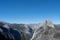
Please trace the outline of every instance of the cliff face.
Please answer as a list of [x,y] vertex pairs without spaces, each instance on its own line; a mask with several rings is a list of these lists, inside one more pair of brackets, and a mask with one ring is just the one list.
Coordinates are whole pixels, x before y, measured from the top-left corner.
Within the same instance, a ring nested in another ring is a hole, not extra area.
[[60,31],[55,28],[54,23],[53,25],[51,21],[45,21],[44,23],[40,24],[40,26],[38,29],[37,27],[37,31],[36,29],[31,39],[32,40],[60,40]]

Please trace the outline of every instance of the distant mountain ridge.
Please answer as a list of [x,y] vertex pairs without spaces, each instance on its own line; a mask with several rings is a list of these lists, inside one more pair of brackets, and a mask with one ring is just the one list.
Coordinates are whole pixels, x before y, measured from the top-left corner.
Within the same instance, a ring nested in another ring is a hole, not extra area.
[[[13,40],[22,40],[24,35],[24,39],[29,40],[31,37],[32,36],[33,30],[29,27],[27,25],[24,24],[10,24],[10,23],[0,22],[0,31],[2,35],[6,38],[6,40],[12,40],[12,39],[10,39],[10,37],[9,37],[10,34],[13,35],[11,36],[13,38]],[[5,35],[7,36],[5,37]],[[4,34],[3,33],[4,33]],[[6,34],[7,34],[7,35]],[[6,37],[7,37],[7,38]],[[9,37],[9,38],[8,37]],[[2,40],[2,39],[1,39]],[[5,40],[5,39],[4,40]]]
[[[14,24],[4,22],[0,22],[0,39],[3,40],[59,40],[60,36],[60,25],[53,24],[50,20],[47,20],[41,23],[35,24],[16,24],[18,23]],[[56,38],[57,34],[59,35],[58,38]],[[54,35],[54,39],[53,37]],[[56,35],[55,36],[55,34],[56,34]],[[52,35],[53,35],[53,36],[52,37]],[[6,39],[3,39],[4,38]]]

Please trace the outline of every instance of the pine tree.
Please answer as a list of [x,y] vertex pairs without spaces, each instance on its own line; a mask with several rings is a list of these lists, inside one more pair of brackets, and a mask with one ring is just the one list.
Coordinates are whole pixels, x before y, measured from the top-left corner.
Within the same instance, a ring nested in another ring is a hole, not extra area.
[[21,36],[21,40],[26,40],[24,33],[25,32],[20,33],[23,34]]

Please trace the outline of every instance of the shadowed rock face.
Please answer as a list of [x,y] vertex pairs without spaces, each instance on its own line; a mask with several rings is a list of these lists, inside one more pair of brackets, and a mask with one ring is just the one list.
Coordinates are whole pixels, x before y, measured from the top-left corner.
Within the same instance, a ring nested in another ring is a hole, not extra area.
[[29,40],[32,36],[33,31],[30,27],[26,26],[25,28],[25,24],[12,24],[1,22],[0,23],[0,40]]
[[15,40],[21,40],[21,33],[20,33],[16,30],[10,29],[10,33],[13,35]]
[[6,24],[0,23],[1,24],[0,27],[0,40],[21,40],[21,35],[18,31],[11,28],[7,28],[4,26],[2,26]]
[[[0,27],[3,31],[4,32],[0,32],[0,36],[1,34],[0,38],[1,40],[5,39],[4,40],[6,39],[7,40],[21,40],[21,36],[19,32],[15,30],[11,29],[9,30],[2,27],[3,28]],[[3,39],[1,39],[1,38],[2,38]]]
[[6,38],[5,37],[3,34],[2,35],[0,31],[0,40],[9,40]]

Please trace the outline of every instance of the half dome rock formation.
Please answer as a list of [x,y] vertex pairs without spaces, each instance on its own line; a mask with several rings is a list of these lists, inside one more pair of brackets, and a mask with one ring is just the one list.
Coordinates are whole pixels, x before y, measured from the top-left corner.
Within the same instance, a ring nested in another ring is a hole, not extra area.
[[50,20],[46,20],[44,24],[45,24],[50,27],[55,28],[53,24]]
[[55,27],[53,23],[49,20],[47,20],[41,24],[40,23],[40,27],[36,30],[35,30],[33,35],[31,39],[32,40],[60,40],[60,31],[55,29]]

